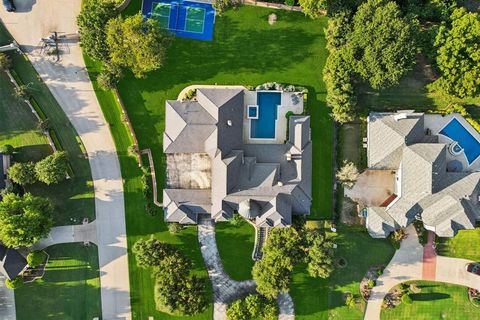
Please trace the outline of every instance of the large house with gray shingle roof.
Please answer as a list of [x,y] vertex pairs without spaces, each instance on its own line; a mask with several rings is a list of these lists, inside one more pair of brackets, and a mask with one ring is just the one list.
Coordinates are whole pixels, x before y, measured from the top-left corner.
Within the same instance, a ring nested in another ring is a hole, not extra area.
[[395,188],[393,198],[382,206],[371,206],[367,208],[366,226],[372,237],[386,237],[392,232],[411,223],[416,219],[422,220],[425,227],[442,237],[452,237],[461,229],[473,229],[480,218],[480,172],[465,170],[451,165],[459,162],[456,158],[461,156],[449,152],[450,145],[457,142],[448,140],[434,129],[448,122],[448,117],[432,116],[410,111],[404,111],[397,113],[371,113],[368,118],[367,145],[368,168],[374,170],[389,170],[395,172]]
[[288,124],[289,134],[285,144],[260,143],[254,144],[244,143],[244,123],[247,107],[244,96],[250,92],[245,89],[209,88],[197,89],[196,101],[167,101],[163,147],[167,160],[167,178],[166,187],[163,191],[163,204],[166,221],[187,224],[196,224],[200,216],[206,216],[218,221],[228,220],[236,212],[260,226],[281,227],[291,225],[292,215],[299,214],[304,215],[309,214],[311,205],[311,180],[312,144],[310,138],[310,120],[308,116],[290,116]]

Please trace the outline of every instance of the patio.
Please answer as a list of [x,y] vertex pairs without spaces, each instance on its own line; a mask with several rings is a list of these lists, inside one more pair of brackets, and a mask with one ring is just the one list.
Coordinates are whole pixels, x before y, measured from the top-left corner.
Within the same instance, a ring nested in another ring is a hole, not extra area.
[[395,171],[389,170],[372,170],[368,169],[359,176],[356,183],[352,189],[345,188],[344,195],[348,197],[363,206],[373,207],[386,206],[386,202],[395,192]]

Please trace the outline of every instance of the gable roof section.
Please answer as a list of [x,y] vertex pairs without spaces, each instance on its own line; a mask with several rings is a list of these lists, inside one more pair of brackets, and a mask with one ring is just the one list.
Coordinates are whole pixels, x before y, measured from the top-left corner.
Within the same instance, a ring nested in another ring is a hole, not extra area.
[[27,266],[27,263],[24,257],[16,250],[11,248],[7,248],[0,243],[0,251],[3,252],[3,257],[0,264],[0,272],[4,275],[11,280],[18,276]]

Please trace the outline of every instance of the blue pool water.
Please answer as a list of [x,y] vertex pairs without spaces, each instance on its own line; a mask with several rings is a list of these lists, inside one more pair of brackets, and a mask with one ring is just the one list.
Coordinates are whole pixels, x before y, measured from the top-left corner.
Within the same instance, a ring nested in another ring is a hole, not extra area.
[[251,130],[250,134],[251,138],[268,139],[275,139],[277,112],[277,106],[281,104],[281,92],[257,92],[258,118],[259,119],[251,119]]
[[440,134],[444,135],[457,142],[463,148],[469,165],[471,165],[480,155],[480,142],[468,132],[466,128],[454,117],[440,132]]

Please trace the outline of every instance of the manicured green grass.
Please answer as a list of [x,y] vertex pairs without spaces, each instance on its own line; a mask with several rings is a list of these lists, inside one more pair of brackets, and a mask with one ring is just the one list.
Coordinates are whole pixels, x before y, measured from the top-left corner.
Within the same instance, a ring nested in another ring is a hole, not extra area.
[[[216,17],[214,40],[209,42],[178,38],[172,44],[164,67],[158,71],[148,74],[145,79],[135,79],[129,72],[118,87],[140,142],[140,148],[152,148],[157,174],[157,181],[160,188],[165,182],[165,166],[162,148],[162,135],[165,124],[164,108],[166,99],[175,99],[183,88],[192,84],[215,84],[256,85],[271,81],[290,83],[308,88],[308,110],[311,116],[313,148],[313,204],[311,217],[332,217],[332,122],[328,114],[330,110],[325,106],[325,88],[322,78],[322,70],[327,56],[324,33],[327,19],[310,20],[301,13],[246,6],[225,13],[222,17]],[[128,242],[130,248],[137,239],[153,234],[162,240],[178,244],[192,259],[199,273],[205,275],[204,269],[195,235],[195,228],[188,228],[176,237],[169,235],[161,217],[148,217],[142,210],[145,203],[141,190],[140,172],[133,159],[127,157],[127,148],[131,143],[131,137],[120,120],[120,111],[112,95],[97,90],[97,95],[114,138],[121,162],[125,196]],[[168,317],[155,311],[153,300],[153,282],[148,271],[136,267],[134,259],[131,255],[129,261],[133,315],[137,319],[144,319],[149,316]],[[302,300],[314,300],[321,294],[326,297],[326,286],[315,286],[315,290],[297,290]],[[134,14],[140,9],[141,1],[133,0],[125,14]],[[87,66],[93,79],[99,71],[99,65],[87,60]],[[276,12],[279,20],[271,27],[266,19],[272,11]],[[200,317],[211,320],[211,310]]]
[[[322,79],[322,71],[327,55],[325,44],[324,29],[327,21],[325,17],[315,20],[308,19],[301,13],[248,6],[244,6],[237,10],[230,10],[220,17],[216,17],[214,38],[213,42],[176,38],[169,50],[165,66],[158,71],[149,73],[145,79],[136,79],[129,73],[118,87],[136,131],[141,147],[149,147],[153,151],[159,186],[164,185],[165,169],[162,151],[162,136],[165,125],[165,100],[176,99],[180,91],[188,85],[197,84],[213,84],[256,85],[271,81],[290,83],[308,88],[308,110],[312,118],[313,164],[313,205],[310,217],[332,217],[332,121],[328,115],[330,111],[325,104],[325,86]],[[141,1],[134,0],[127,10],[127,14],[136,13],[140,8]],[[268,25],[267,17],[273,10],[278,15],[278,21],[272,26]]]
[[[306,271],[306,266],[299,266],[294,273],[291,291],[295,304],[296,319],[362,319],[365,304],[360,296],[359,283],[371,265],[388,264],[395,251],[388,240],[371,238],[363,227],[348,227],[340,224],[337,229],[334,242],[338,245],[335,255],[335,259],[344,258],[347,262],[347,266],[343,268],[337,267],[329,279],[316,279],[309,277]],[[354,309],[346,307],[342,295],[349,291],[358,297],[359,305]]]
[[[80,223],[83,218],[87,217],[91,220],[95,219],[93,185],[88,161],[83,155],[78,141],[76,132],[63,111],[47,87],[41,80],[39,76],[27,58],[14,52],[8,53],[13,61],[14,69],[21,79],[23,83],[29,86],[31,94],[42,108],[52,127],[56,132],[60,142],[64,149],[68,154],[74,173],[74,178],[55,185],[46,186],[40,183],[28,187],[27,190],[36,195],[45,196],[51,199],[55,206],[55,225],[65,225],[75,223]],[[10,94],[1,95],[0,114],[2,121],[2,128],[0,128],[0,143],[10,142],[14,147],[20,147],[20,154],[16,157],[19,161],[38,160],[52,152],[44,138],[40,136],[36,123],[27,105],[14,100],[9,88]],[[11,42],[11,37],[0,22],[0,46]],[[5,116],[14,107],[19,109]],[[7,90],[4,82],[0,90]],[[9,119],[9,123],[5,125],[3,119]],[[2,73],[0,81],[6,79]]]
[[217,223],[215,228],[216,230],[216,239],[217,245],[225,270],[230,277],[235,280],[247,280],[252,278],[251,272],[254,262],[252,258],[252,254],[254,246],[255,236],[255,230],[252,225],[245,221],[239,226],[234,226],[227,222]]
[[419,320],[452,319],[473,320],[479,318],[479,309],[471,304],[468,299],[467,291],[466,287],[435,282],[421,281],[416,282],[421,289],[420,293],[411,295],[414,304],[409,305],[401,304],[395,308],[390,310],[383,310],[381,316],[382,320],[412,319]]
[[14,157],[20,161],[25,161],[30,159],[39,160],[52,152],[46,137],[37,128],[37,120],[31,112],[26,104],[17,99],[13,95],[13,84],[11,84],[6,74],[2,72],[0,75],[0,119],[2,119],[2,124],[0,127],[0,145],[9,144],[14,146],[18,149]]
[[60,244],[49,247],[45,251],[51,256],[44,277],[15,290],[16,311],[18,320],[42,319],[83,320],[101,316],[101,304],[98,257],[96,246],[85,247],[81,244]]
[[[98,99],[114,140],[119,158],[124,182],[124,194],[126,217],[130,286],[132,314],[134,319],[147,319],[150,315],[157,319],[179,319],[183,318],[204,320],[211,319],[212,311],[211,306],[203,313],[194,317],[176,317],[159,312],[155,309],[154,294],[154,280],[152,276],[152,270],[137,267],[131,248],[136,241],[142,238],[146,239],[153,235],[163,241],[177,245],[179,249],[193,261],[194,271],[198,276],[207,277],[197,238],[197,227],[188,227],[184,229],[177,235],[171,235],[168,231],[162,215],[152,216],[148,215],[144,209],[146,202],[142,192],[141,172],[134,158],[128,156],[127,148],[132,144],[132,139],[127,127],[121,120],[121,109],[113,94],[99,89],[96,79],[101,66],[85,56],[85,60]],[[210,298],[211,284],[207,283]]]
[[437,251],[439,255],[468,259],[475,261],[480,261],[480,252],[479,248],[480,242],[480,228],[472,230],[460,230],[458,234],[454,237],[450,238],[440,238],[437,247]]

